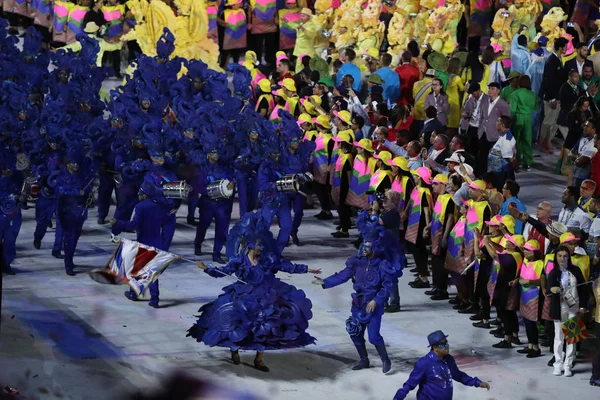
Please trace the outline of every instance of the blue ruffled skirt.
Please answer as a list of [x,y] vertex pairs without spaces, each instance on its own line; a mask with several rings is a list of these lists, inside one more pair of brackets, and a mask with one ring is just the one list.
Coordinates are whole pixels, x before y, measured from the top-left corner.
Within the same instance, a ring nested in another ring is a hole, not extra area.
[[315,343],[316,339],[307,333],[308,322],[312,317],[312,304],[303,291],[281,281],[275,277],[271,277],[256,285],[237,282],[223,288],[223,293],[216,300],[201,307],[198,321],[188,331],[188,335],[209,346],[226,347],[232,349],[253,350],[259,351],[296,348]]

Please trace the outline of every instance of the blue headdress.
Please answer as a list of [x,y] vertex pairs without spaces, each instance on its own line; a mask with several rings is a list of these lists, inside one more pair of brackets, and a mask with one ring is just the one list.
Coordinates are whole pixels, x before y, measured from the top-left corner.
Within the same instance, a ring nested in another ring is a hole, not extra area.
[[7,104],[13,112],[26,111],[30,109],[30,105],[27,94],[22,87],[11,81],[4,81],[2,85],[3,94],[1,102]]
[[237,256],[239,254],[243,254],[249,249],[255,248],[258,244],[263,247],[263,254],[268,255],[277,253],[277,248],[276,243],[270,230],[270,225],[263,217],[260,211],[246,213],[231,229],[227,242],[227,248],[226,253],[229,258]]
[[32,56],[34,57],[39,54],[42,48],[42,35],[35,27],[31,26],[27,30],[25,34],[23,46],[23,50],[26,56]]
[[252,79],[250,72],[247,68],[243,66],[238,64],[232,63],[227,68],[228,71],[233,73],[233,78],[234,96],[235,96],[241,99],[249,99],[252,97],[252,93],[250,87]]
[[174,52],[175,48],[174,41],[175,41],[175,37],[168,28],[165,27],[162,34],[157,43],[157,56],[162,59],[169,59],[170,55]]
[[187,74],[190,79],[200,79],[204,81],[208,78],[208,67],[205,63],[200,60],[190,60],[186,66],[188,70]]
[[359,213],[356,224],[360,234],[363,238],[363,243],[372,242],[372,250],[375,255],[387,261],[388,272],[398,277],[402,276],[402,271],[405,265],[405,259],[401,258],[399,250],[400,243],[399,239],[383,226],[379,224],[379,217],[376,215],[372,215],[366,210]]

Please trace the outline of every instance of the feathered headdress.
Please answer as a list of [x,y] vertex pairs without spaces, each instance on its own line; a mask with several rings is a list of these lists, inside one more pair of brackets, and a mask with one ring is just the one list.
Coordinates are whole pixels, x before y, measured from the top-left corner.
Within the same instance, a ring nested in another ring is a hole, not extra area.
[[228,237],[226,254],[230,258],[242,254],[258,245],[263,246],[263,255],[277,254],[277,248],[276,243],[270,230],[270,225],[265,219],[260,211],[246,213],[231,229]]
[[382,258],[388,262],[389,266],[397,277],[400,277],[405,264],[405,259],[401,258],[399,250],[400,243],[398,238],[383,226],[379,224],[379,217],[376,215],[372,215],[366,210],[359,213],[356,224],[360,234],[363,238],[363,243],[369,242],[372,243],[372,250],[375,255]]
[[249,99],[252,97],[251,86],[251,82],[252,80],[250,72],[247,68],[238,64],[231,63],[227,68],[228,71],[233,73],[233,78],[234,96],[235,96],[241,99]]
[[174,52],[175,48],[174,41],[175,43],[175,37],[168,28],[165,27],[162,34],[157,43],[157,54],[158,58],[163,59],[169,59],[170,55]]

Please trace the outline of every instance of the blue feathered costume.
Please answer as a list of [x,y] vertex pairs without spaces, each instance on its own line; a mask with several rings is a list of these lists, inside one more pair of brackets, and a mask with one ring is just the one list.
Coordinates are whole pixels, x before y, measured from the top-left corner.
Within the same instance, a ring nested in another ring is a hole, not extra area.
[[364,338],[365,329],[368,333],[369,342],[375,346],[382,361],[384,374],[391,369],[391,363],[386,350],[384,341],[380,333],[381,320],[384,313],[384,306],[404,267],[396,250],[398,245],[398,239],[378,223],[378,217],[369,215],[368,211],[362,211],[357,220],[357,227],[364,239],[363,245],[358,255],[350,257],[346,263],[346,268],[323,280],[318,279],[316,283],[321,283],[324,289],[333,288],[352,279],[354,290],[352,297],[351,317],[346,321],[346,328],[360,356],[360,362],[352,369],[357,370],[369,367],[369,361]]
[[[247,213],[231,230],[228,240],[228,255],[230,259],[226,266],[216,268],[210,265],[204,272],[218,279],[225,274],[234,275],[240,280],[223,288],[223,293],[216,300],[201,307],[198,322],[188,331],[188,335],[209,346],[227,347],[231,349],[234,362],[238,363],[237,350],[255,350],[260,353],[266,350],[290,349],[316,343],[315,339],[305,331],[312,316],[312,304],[303,291],[278,279],[275,275],[279,270],[288,273],[308,273],[307,265],[294,264],[277,256],[277,247],[269,230],[269,225],[260,211]],[[259,353],[254,365],[261,370],[267,370]]]

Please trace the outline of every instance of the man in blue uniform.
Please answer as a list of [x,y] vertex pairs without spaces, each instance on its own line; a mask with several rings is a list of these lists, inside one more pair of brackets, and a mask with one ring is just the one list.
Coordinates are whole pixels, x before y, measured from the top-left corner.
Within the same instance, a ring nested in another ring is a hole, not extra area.
[[204,147],[209,151],[206,156],[207,160],[200,172],[200,219],[197,227],[195,241],[195,255],[202,255],[202,244],[205,238],[207,230],[214,218],[215,222],[215,236],[212,256],[212,260],[221,264],[226,264],[226,260],[221,253],[223,247],[225,242],[231,216],[233,204],[233,196],[229,198],[211,199],[207,190],[209,184],[225,179],[229,181],[228,189],[232,191],[234,187],[233,178],[233,169],[229,166],[232,164],[223,162],[220,158],[221,151],[218,146],[219,142],[214,140],[208,140]]
[[11,275],[15,274],[10,265],[16,256],[16,240],[20,230],[22,219],[21,210],[18,201],[19,194],[23,181],[23,175],[15,170],[16,159],[9,150],[0,151],[0,240],[3,244],[3,250],[4,260],[2,272]]
[[[124,231],[135,230],[137,235],[137,242],[160,249],[162,245],[161,230],[162,220],[160,217],[164,212],[164,208],[158,203],[154,199],[158,194],[153,184],[149,182],[143,182],[140,188],[138,195],[139,201],[135,207],[133,219],[130,221],[111,219],[112,233],[117,235]],[[159,284],[158,279],[148,286],[151,297],[149,305],[154,308],[159,308]],[[125,296],[129,299],[134,301],[137,300],[137,296],[133,290],[125,291]]]
[[489,383],[483,382],[475,377],[471,377],[465,373],[459,370],[454,359],[449,353],[449,344],[447,340],[447,336],[443,332],[438,330],[428,335],[428,339],[431,351],[417,362],[408,380],[401,389],[399,389],[394,397],[394,400],[400,400],[405,399],[409,392],[418,385],[417,399],[422,400],[450,400],[453,396],[453,379],[465,385],[470,386],[490,389]]
[[236,181],[238,185],[238,189],[240,216],[252,211],[257,207],[258,191],[257,172],[260,164],[263,158],[263,154],[262,147],[259,141],[259,133],[257,129],[251,129],[247,135],[247,140],[242,141],[239,151],[239,156],[234,160]]

